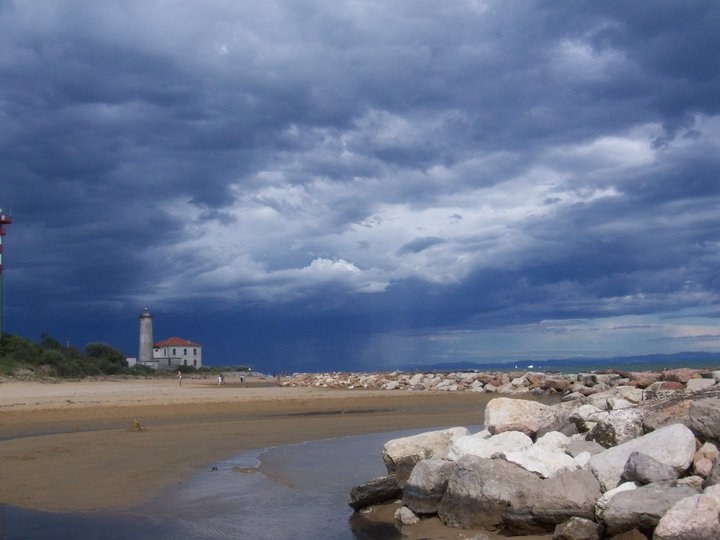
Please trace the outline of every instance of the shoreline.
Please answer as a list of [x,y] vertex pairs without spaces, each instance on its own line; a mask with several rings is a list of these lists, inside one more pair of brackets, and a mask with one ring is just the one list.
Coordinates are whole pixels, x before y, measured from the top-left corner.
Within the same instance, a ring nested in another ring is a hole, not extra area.
[[36,382],[13,382],[0,384],[0,503],[20,508],[56,512],[126,511],[159,497],[165,490],[185,483],[198,470],[243,451],[335,437],[450,425],[481,424],[485,405],[493,396],[470,393],[389,393],[385,391],[306,388],[286,388],[249,381],[246,387],[230,384],[219,387],[211,380],[187,379],[180,388],[175,380],[136,380],[46,383]]

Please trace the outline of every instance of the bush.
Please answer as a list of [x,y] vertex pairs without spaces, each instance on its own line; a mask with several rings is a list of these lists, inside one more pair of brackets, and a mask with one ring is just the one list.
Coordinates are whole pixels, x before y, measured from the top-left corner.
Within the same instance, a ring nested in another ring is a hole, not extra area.
[[0,340],[0,356],[4,362],[11,362],[21,364],[38,365],[40,362],[40,356],[43,350],[38,346],[27,339],[16,336],[5,334]]
[[0,375],[6,376],[10,376],[21,369],[25,367],[25,365],[21,364],[10,358],[5,359],[0,359]]
[[66,358],[59,350],[51,349],[47,349],[42,351],[39,362],[37,362],[41,365],[47,365],[55,367],[61,366],[65,362]]
[[121,373],[131,375],[135,375],[139,376],[146,375],[150,375],[155,373],[154,369],[148,366],[144,365],[136,365],[131,367],[127,367],[121,370]]
[[197,372],[197,370],[195,367],[191,366],[179,365],[181,366],[177,366],[177,371],[179,371],[184,374]]
[[[90,375],[128,373],[127,361],[121,353],[109,345],[102,343],[91,343],[86,346],[85,354],[72,347],[64,346],[44,331],[38,345],[28,339],[7,334],[0,337],[0,374],[11,375],[24,371],[33,372],[38,376],[79,377]],[[145,366],[139,366],[137,370],[129,373],[147,374]]]
[[63,359],[65,360],[58,365],[54,366],[55,372],[59,377],[83,377],[87,374],[84,366],[82,362],[76,359]]

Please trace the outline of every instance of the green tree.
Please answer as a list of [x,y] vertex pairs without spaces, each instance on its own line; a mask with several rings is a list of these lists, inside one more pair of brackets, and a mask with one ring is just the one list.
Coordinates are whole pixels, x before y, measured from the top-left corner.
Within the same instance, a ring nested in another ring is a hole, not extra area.
[[86,346],[85,353],[88,364],[96,366],[101,373],[108,374],[116,374],[121,372],[128,367],[126,359],[124,355],[109,345],[104,343],[91,343]]
[[43,365],[47,365],[55,367],[61,366],[65,362],[66,358],[59,350],[51,349],[46,349],[42,351],[38,364]]
[[41,348],[46,349],[59,350],[63,349],[63,345],[58,341],[51,336],[48,332],[42,332],[41,335],[39,344]]
[[41,348],[28,339],[13,335],[5,334],[0,341],[1,343],[2,356],[4,360],[23,365],[38,365],[40,361]]

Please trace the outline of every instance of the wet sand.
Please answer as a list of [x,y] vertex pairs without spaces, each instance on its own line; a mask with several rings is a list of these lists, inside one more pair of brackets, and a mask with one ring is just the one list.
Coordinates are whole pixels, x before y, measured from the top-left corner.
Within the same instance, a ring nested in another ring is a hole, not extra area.
[[[39,383],[12,382],[0,384],[0,502],[24,508],[53,511],[123,510],[153,499],[166,487],[183,483],[192,473],[211,463],[246,450],[346,435],[448,425],[469,425],[481,423],[487,395],[466,393],[452,394],[298,388],[284,388],[250,380],[244,388],[232,383],[219,387],[213,380],[185,379],[181,388],[175,380]],[[142,429],[134,430],[136,420]]]
[[220,387],[211,379],[185,379],[181,387],[172,379],[92,381],[50,383],[32,382],[7,382],[0,384],[0,503],[35,510],[69,512],[126,510],[158,498],[165,489],[184,484],[195,471],[246,450],[341,436],[440,426],[468,426],[482,423],[484,407],[492,395],[466,392],[458,393],[402,392],[279,387],[266,380],[248,380],[244,386],[232,381]]

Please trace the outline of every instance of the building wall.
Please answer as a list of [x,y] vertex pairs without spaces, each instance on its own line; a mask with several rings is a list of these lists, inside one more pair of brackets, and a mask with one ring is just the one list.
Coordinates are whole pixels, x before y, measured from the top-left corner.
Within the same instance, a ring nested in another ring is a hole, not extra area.
[[202,347],[182,346],[170,345],[172,346],[156,347],[153,350],[153,360],[157,362],[158,369],[175,369],[180,366],[188,366],[196,368],[202,367]]

